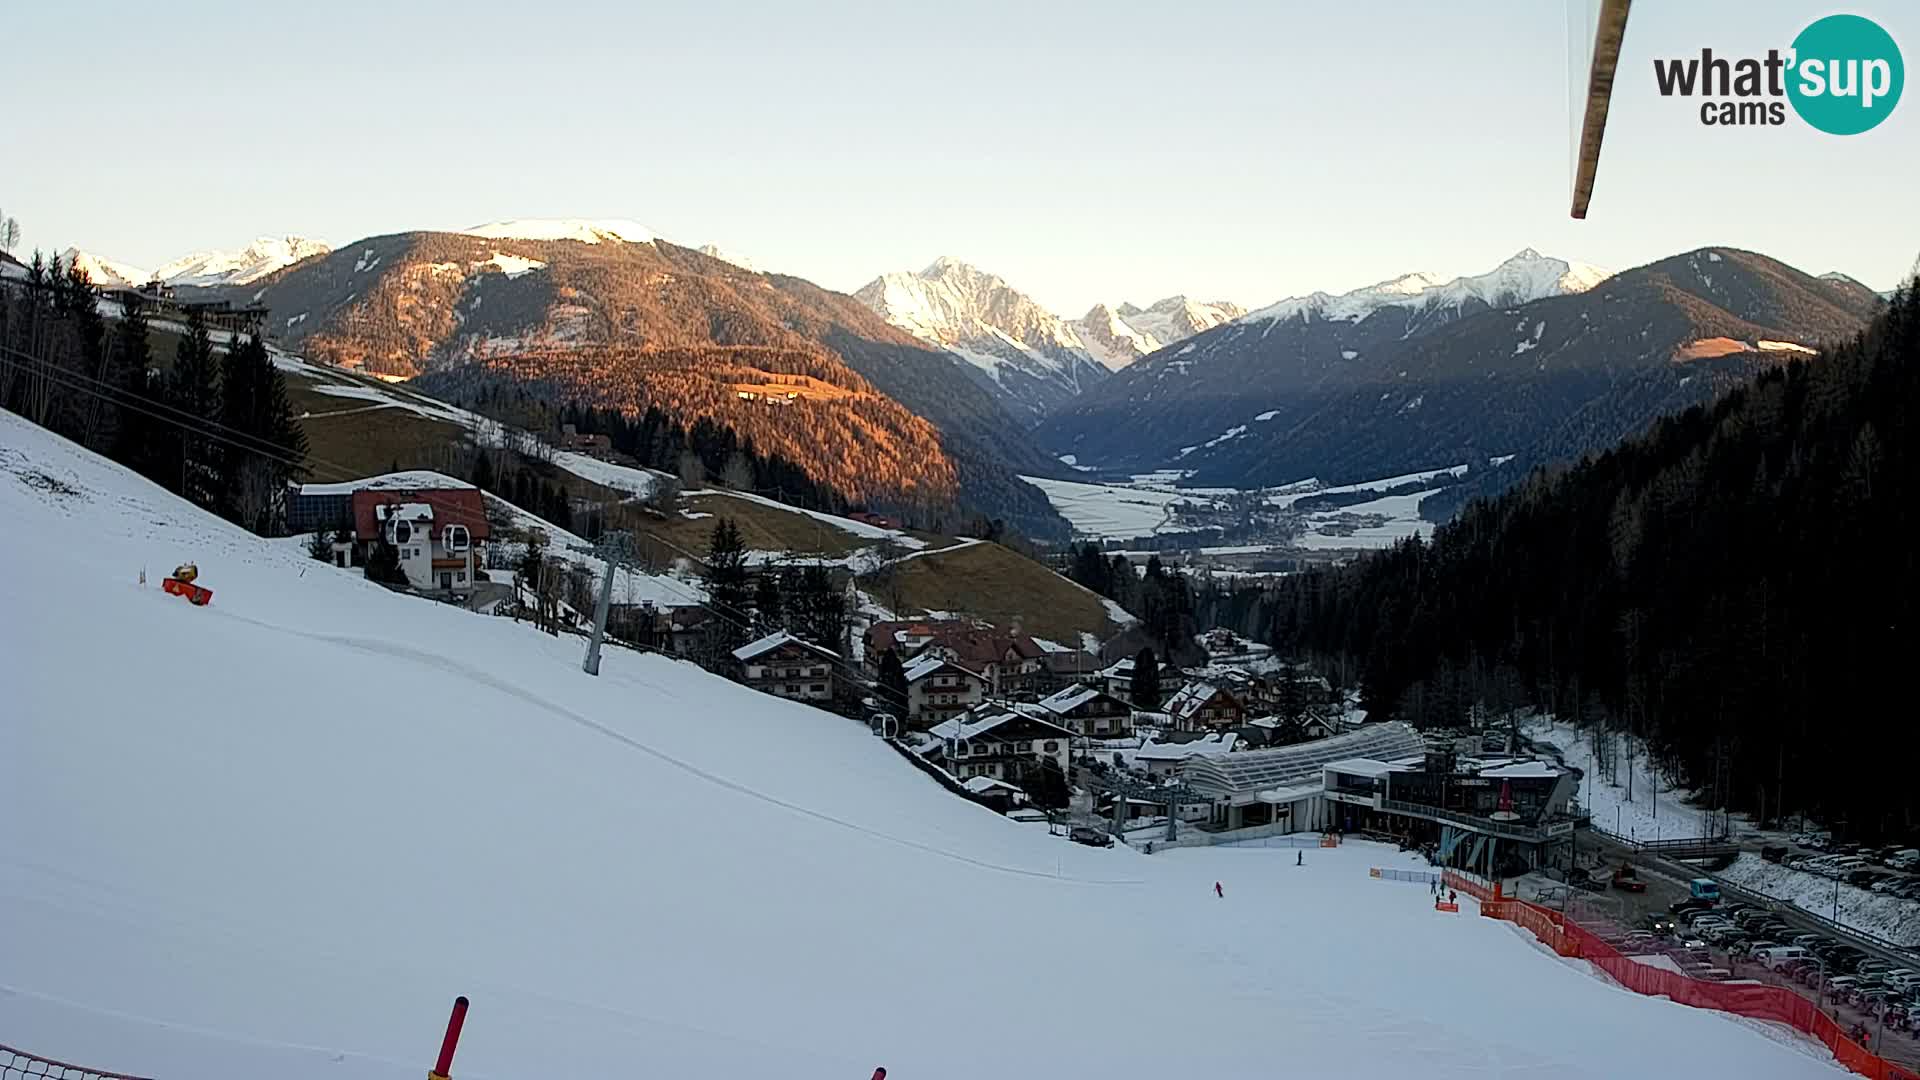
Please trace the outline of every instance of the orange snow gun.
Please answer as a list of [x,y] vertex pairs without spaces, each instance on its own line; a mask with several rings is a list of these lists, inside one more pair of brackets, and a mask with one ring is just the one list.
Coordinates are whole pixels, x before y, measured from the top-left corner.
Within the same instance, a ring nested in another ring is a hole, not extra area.
[[162,581],[162,588],[166,593],[183,597],[196,606],[205,606],[211,601],[212,590],[195,583],[198,576],[197,566],[192,563],[186,563],[176,568],[174,572]]

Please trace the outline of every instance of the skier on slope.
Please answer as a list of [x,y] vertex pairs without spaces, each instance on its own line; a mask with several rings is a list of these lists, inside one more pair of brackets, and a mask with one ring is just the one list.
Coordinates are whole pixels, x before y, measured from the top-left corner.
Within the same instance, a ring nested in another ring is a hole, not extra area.
[[1304,862],[1304,851],[1297,851],[1297,855],[1296,866],[1303,866]]
[[872,1075],[871,1080],[886,1080],[887,1070],[883,1067],[876,1067]]
[[1223,899],[1224,895],[1222,884],[1218,881],[1216,881],[1215,886],[1216,896]]

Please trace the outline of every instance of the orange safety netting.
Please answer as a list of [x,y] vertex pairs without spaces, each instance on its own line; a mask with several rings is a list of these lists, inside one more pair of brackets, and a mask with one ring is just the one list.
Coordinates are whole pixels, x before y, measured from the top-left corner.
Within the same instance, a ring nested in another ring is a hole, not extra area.
[[138,1077],[80,1066],[38,1056],[0,1044],[0,1080],[104,1080],[144,1080]]
[[1481,914],[1523,926],[1560,955],[1586,960],[1623,986],[1641,994],[1663,996],[1684,1005],[1723,1011],[1757,1019],[1786,1024],[1824,1043],[1845,1068],[1874,1080],[1920,1080],[1920,1075],[1884,1060],[1848,1036],[1839,1023],[1806,997],[1780,986],[1709,981],[1635,962],[1565,915],[1519,899],[1499,898],[1495,889],[1469,875],[1446,871],[1447,883],[1481,900]]

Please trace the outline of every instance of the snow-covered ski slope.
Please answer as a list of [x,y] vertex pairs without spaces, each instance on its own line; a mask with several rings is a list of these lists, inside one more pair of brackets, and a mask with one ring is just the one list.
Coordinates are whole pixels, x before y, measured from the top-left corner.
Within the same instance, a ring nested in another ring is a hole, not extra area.
[[[474,999],[454,1075],[476,1079],[553,1077],[865,1077],[879,1063],[895,1078],[1401,1076],[1456,1078],[1836,1075],[1832,1066],[1798,1045],[1722,1018],[1624,992],[1548,955],[1504,923],[1432,912],[1423,889],[1368,880],[1365,867],[1405,857],[1367,844],[1318,850],[1188,850],[1154,856],[1076,846],[947,795],[853,722],[738,688],[687,665],[611,649],[598,680],[579,672],[580,642],[391,593],[304,557],[295,543],[255,539],[9,414],[0,415],[0,609],[7,613],[0,686],[0,1041],[66,1060],[171,1080],[416,1080],[431,1061],[453,995]],[[190,557],[216,595],[207,609],[164,595],[151,580]]]

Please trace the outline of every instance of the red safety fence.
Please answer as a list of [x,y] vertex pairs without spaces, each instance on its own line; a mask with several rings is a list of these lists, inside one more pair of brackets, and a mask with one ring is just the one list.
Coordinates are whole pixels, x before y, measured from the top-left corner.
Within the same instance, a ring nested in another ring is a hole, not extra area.
[[1481,914],[1523,926],[1560,955],[1586,960],[1623,986],[1641,994],[1666,997],[1679,1003],[1788,1025],[1826,1044],[1843,1067],[1874,1080],[1920,1080],[1920,1075],[1884,1060],[1848,1036],[1839,1023],[1807,998],[1788,989],[1772,985],[1699,980],[1680,973],[1640,963],[1614,949],[1591,931],[1556,912],[1522,900],[1502,898],[1476,878],[1449,870],[1446,874],[1450,886],[1477,895],[1483,891]]
[[113,1080],[145,1080],[124,1074],[89,1068],[37,1056],[0,1044],[0,1080]]

